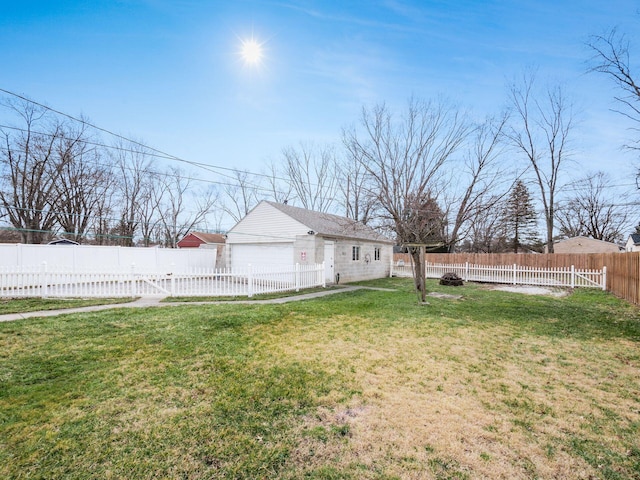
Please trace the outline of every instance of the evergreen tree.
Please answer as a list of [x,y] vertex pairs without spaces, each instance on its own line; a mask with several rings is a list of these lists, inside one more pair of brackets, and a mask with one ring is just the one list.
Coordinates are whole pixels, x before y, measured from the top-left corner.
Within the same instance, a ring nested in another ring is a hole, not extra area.
[[519,179],[515,184],[507,200],[503,215],[503,221],[514,253],[518,253],[521,246],[529,244],[536,241],[537,235],[537,215],[534,208],[529,191],[525,184]]

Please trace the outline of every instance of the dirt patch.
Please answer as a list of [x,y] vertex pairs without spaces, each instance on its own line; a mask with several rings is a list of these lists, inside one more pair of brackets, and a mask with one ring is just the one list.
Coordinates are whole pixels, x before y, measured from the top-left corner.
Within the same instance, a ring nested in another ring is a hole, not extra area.
[[431,292],[427,294],[427,295],[432,297],[450,299],[463,299],[462,295],[455,295],[442,293],[436,292]]
[[493,290],[497,290],[530,295],[545,295],[559,297],[563,297],[569,295],[569,290],[565,289],[550,287],[531,286],[521,285],[510,286],[506,285],[500,285],[492,288]]

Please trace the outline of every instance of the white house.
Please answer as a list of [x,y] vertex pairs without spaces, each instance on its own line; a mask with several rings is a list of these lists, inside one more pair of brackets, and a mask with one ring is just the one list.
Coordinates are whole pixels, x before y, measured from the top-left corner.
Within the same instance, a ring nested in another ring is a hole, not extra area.
[[290,205],[267,201],[262,201],[228,232],[226,241],[228,258],[227,265],[234,267],[244,267],[248,264],[257,265],[284,265],[325,263],[325,279],[332,284],[338,279],[345,282],[385,277],[389,275],[393,255],[392,250],[394,242],[376,232],[372,228],[348,218],[308,210]]
[[640,234],[635,233],[630,235],[625,245],[625,251],[628,252],[635,252],[640,251]]

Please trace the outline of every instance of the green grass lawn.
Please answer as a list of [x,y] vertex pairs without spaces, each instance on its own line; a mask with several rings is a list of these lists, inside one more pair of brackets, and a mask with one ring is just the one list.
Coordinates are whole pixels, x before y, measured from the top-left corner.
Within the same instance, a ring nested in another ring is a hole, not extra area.
[[640,479],[640,310],[598,290],[579,290],[563,299],[494,291],[478,284],[448,289],[428,281],[429,290],[463,295],[461,299],[429,297],[429,305],[418,305],[409,279],[387,279],[374,285],[396,289],[392,292],[365,290],[340,293],[319,299],[278,305],[191,305],[144,309],[118,309],[0,324],[0,478],[377,479],[575,478]]
[[230,302],[239,301],[258,301],[284,298],[312,293],[323,292],[336,289],[341,287],[330,286],[325,287],[319,287],[304,289],[297,292],[292,290],[263,294],[257,294],[249,297],[245,295],[241,296],[194,296],[188,297],[182,296],[166,297],[161,301],[164,303],[184,303],[207,302],[221,302],[226,301]]
[[73,308],[89,306],[125,303],[135,300],[134,298],[85,298],[87,299],[75,298],[68,299],[52,298],[26,297],[24,298],[0,298],[0,315],[7,314]]

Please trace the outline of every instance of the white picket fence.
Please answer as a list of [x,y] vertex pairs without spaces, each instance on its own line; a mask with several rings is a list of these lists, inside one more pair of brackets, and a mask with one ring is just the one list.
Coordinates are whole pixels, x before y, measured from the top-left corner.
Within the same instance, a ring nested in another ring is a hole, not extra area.
[[[521,266],[516,264],[492,266],[471,264],[467,263],[461,264],[443,264],[426,262],[426,278],[440,278],[444,273],[453,272],[466,281],[470,281],[518,285],[547,286],[576,288],[583,287],[606,289],[606,266],[601,270],[591,270],[577,269],[573,266],[564,268],[540,268]],[[413,271],[411,265],[393,266],[393,276],[413,276]]]
[[94,272],[74,272],[64,268],[48,266],[45,261],[40,267],[0,267],[0,297],[128,297],[151,296],[245,296],[250,297],[259,294],[288,291],[293,291],[325,285],[324,264],[281,266],[248,266],[242,269],[194,269],[189,273],[173,273],[141,272],[136,270],[135,265],[128,271]]

